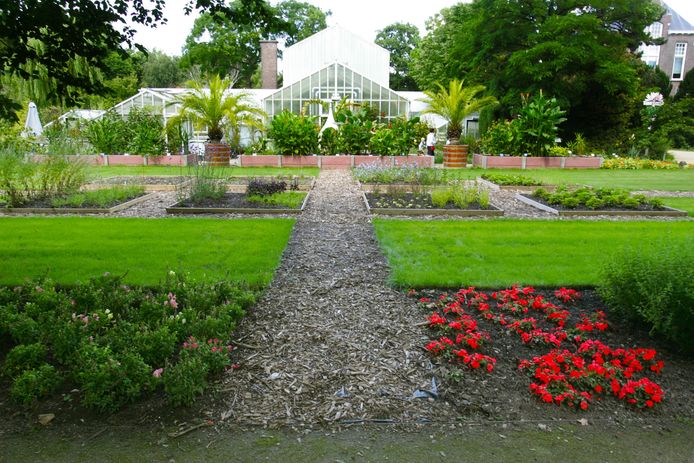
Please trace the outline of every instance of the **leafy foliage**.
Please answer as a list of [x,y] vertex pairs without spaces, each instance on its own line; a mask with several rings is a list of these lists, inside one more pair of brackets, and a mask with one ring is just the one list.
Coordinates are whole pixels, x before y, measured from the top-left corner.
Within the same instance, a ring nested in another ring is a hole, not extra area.
[[663,205],[662,200],[655,198],[648,198],[642,194],[632,195],[628,190],[611,188],[602,188],[594,189],[590,187],[584,187],[574,190],[569,190],[564,187],[558,187],[554,193],[550,193],[542,188],[538,188],[533,194],[533,197],[540,199],[551,205],[556,205],[570,209],[578,208],[591,209],[607,209],[611,208],[626,209],[637,209],[641,208],[654,209],[663,209]]
[[616,255],[604,266],[598,291],[610,308],[635,322],[645,324],[650,327],[652,333],[658,333],[677,345],[686,352],[694,353],[694,243],[690,240],[674,242],[670,240],[648,247],[647,252],[642,249],[630,248]]
[[[243,315],[243,310],[254,303],[254,294],[241,287],[224,282],[214,284],[190,281],[171,272],[166,280],[154,288],[133,288],[123,285],[121,278],[105,276],[63,290],[47,280],[29,282],[16,288],[0,288],[0,336],[3,340],[0,350],[8,349],[13,382],[10,393],[14,400],[26,405],[51,393],[63,378],[82,393],[82,405],[104,411],[112,411],[138,399],[161,386],[161,378],[180,370],[189,371],[186,358],[195,358],[202,376],[195,381],[204,387],[208,375],[218,373],[231,363],[229,357],[232,348],[228,344],[229,334]],[[191,335],[205,340],[202,350],[196,341],[195,352],[187,352]],[[172,391],[172,381],[166,381],[165,390]]]
[[251,178],[246,189],[246,194],[249,196],[265,196],[283,192],[287,190],[287,184],[284,180],[272,179],[267,180],[262,178]]
[[561,110],[557,101],[555,98],[547,99],[541,91],[539,94],[530,99],[524,97],[524,104],[516,121],[520,138],[520,148],[525,152],[531,153],[537,156],[545,156],[551,147],[555,146],[559,125],[567,119],[562,116],[566,113]]
[[426,90],[424,92],[427,97],[421,100],[431,106],[422,113],[430,113],[437,114],[448,121],[447,136],[451,143],[457,143],[460,139],[462,131],[462,124],[464,120],[468,115],[497,104],[497,100],[492,96],[478,97],[479,94],[485,91],[485,87],[481,85],[477,85],[465,87],[462,80],[454,79],[449,82],[448,89],[441,84],[437,84],[437,92]]
[[390,88],[394,90],[418,90],[418,86],[414,79],[410,74],[410,70],[412,59],[411,55],[420,42],[420,37],[418,28],[410,23],[398,23],[387,25],[384,29],[378,31],[375,41],[376,44],[384,48],[390,52],[390,65],[391,69],[390,78]]
[[215,75],[208,80],[206,88],[202,81],[189,81],[188,86],[192,88],[192,92],[185,94],[175,101],[181,108],[179,113],[168,120],[167,124],[176,125],[189,119],[201,128],[206,127],[209,140],[218,142],[222,140],[226,130],[231,131],[232,145],[238,145],[239,129],[242,125],[260,130],[264,128],[261,118],[266,116],[265,112],[253,105],[250,95],[246,92],[231,92],[233,82],[229,79]]
[[319,130],[313,117],[295,114],[286,110],[281,113],[274,116],[270,124],[269,137],[273,139],[275,147],[280,154],[287,155],[309,155],[317,152],[319,143]]

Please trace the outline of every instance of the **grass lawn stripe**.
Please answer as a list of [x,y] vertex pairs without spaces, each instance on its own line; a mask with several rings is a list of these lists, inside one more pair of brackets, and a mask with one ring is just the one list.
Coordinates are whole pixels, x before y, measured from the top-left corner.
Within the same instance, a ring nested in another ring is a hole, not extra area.
[[377,236],[391,267],[391,282],[397,286],[418,288],[429,287],[450,288],[471,285],[483,288],[505,287],[516,283],[540,286],[591,286],[598,283],[599,270],[605,259],[626,246],[637,246],[641,243],[650,243],[665,239],[670,240],[694,239],[694,222],[624,222],[507,220],[487,221],[435,221],[431,222],[376,219],[374,223]]
[[0,218],[0,284],[11,285],[21,283],[25,278],[46,275],[61,283],[70,284],[109,272],[116,274],[127,273],[125,281],[131,284],[152,285],[163,279],[169,270],[189,272],[194,278],[225,279],[248,282],[261,287],[270,281],[288,240],[294,223],[294,219],[249,219],[227,220],[203,219],[133,219],[76,217],[72,218]]
[[690,217],[694,217],[694,197],[661,197],[665,205],[674,208],[681,210],[686,211]]
[[480,176],[485,173],[515,175],[521,175],[538,180],[543,183],[556,185],[563,184],[578,184],[596,187],[623,188],[630,190],[689,191],[694,191],[694,169],[661,170],[619,170],[595,169],[463,169],[446,172],[454,177],[470,179]]

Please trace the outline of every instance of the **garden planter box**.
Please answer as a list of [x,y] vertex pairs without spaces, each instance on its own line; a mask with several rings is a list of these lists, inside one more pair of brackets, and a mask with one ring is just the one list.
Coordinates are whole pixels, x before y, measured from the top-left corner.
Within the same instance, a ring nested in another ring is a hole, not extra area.
[[[250,178],[245,177],[243,178],[232,178],[227,186],[227,191],[230,192],[241,193],[245,193],[247,188],[248,183]],[[315,178],[300,180],[299,181],[298,187],[297,191],[311,191],[314,187],[316,182]],[[284,180],[290,185],[291,179],[281,179]],[[267,177],[270,178],[275,178],[273,177]]]
[[551,206],[542,203],[524,194],[518,193],[515,198],[522,202],[544,211],[560,216],[611,216],[636,217],[640,216],[669,217],[687,217],[687,212],[665,206],[660,210],[631,210],[627,209],[621,210],[604,210],[582,209],[573,209],[569,210],[557,209]]
[[290,156],[268,155],[240,155],[240,167],[317,167],[327,169],[347,169],[364,165],[382,165],[386,167],[395,167],[405,165],[423,167],[433,167],[435,158],[428,156],[384,156],[362,155],[316,156]]
[[490,209],[438,209],[434,208],[430,209],[398,208],[383,208],[371,207],[368,199],[366,193],[362,192],[362,196],[368,213],[374,215],[403,216],[440,216],[469,217],[484,216],[489,217],[500,216],[504,216],[504,211],[495,207],[490,205]]
[[205,214],[261,214],[274,215],[301,214],[305,208],[310,195],[310,191],[304,199],[299,209],[279,208],[238,208],[216,207],[192,207],[184,206],[178,203],[165,209],[168,214],[186,214],[190,215]]
[[556,185],[534,185],[530,186],[524,185],[500,185],[487,180],[477,176],[477,182],[481,185],[492,191],[518,191],[526,193],[530,193],[534,192],[537,188],[542,188],[550,192],[556,191]]
[[11,215],[18,214],[44,214],[48,215],[63,214],[105,214],[117,212],[123,210],[152,198],[157,194],[151,193],[130,200],[109,208],[29,208],[0,208],[0,214],[7,214]]
[[414,189],[419,189],[429,191],[440,189],[445,189],[451,186],[444,184],[426,185],[400,184],[365,183],[358,182],[359,188],[365,193],[392,191],[410,192]]
[[536,157],[514,156],[490,156],[478,154],[473,154],[473,166],[484,168],[507,168],[522,169],[545,168],[568,168],[597,169],[601,166],[603,159],[600,157],[582,157],[578,156],[560,157]]

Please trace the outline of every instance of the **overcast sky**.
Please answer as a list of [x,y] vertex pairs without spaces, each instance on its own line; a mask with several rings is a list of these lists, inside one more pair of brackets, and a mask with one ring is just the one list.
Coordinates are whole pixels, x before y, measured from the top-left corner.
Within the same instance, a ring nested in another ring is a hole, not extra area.
[[[425,32],[424,25],[427,18],[437,13],[443,8],[459,3],[460,0],[304,0],[319,7],[324,11],[329,10],[333,13],[328,19],[328,25],[338,24],[370,40],[375,38],[377,31],[395,22],[409,22],[419,27],[423,36]],[[156,48],[170,55],[180,55],[183,44],[193,25],[195,15],[185,16],[183,10],[186,0],[167,0],[165,13],[168,23],[155,29],[140,27],[136,40],[150,50]],[[669,5],[692,24],[694,24],[694,0],[666,0]],[[276,4],[276,0],[270,2]]]

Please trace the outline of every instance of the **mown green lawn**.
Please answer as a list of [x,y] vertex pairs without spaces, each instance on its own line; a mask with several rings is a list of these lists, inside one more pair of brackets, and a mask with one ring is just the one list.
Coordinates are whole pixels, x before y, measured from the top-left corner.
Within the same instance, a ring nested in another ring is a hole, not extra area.
[[694,169],[664,170],[619,170],[597,169],[530,169],[526,170],[516,169],[463,169],[450,171],[452,175],[464,178],[475,178],[485,173],[491,173],[521,175],[536,179],[546,184],[578,184],[599,187],[624,188],[631,190],[689,191],[694,191]]
[[[88,170],[89,175],[101,178],[105,177],[124,176],[180,176],[193,175],[194,170],[194,166],[110,166],[108,167],[89,167]],[[295,176],[314,177],[318,175],[319,171],[318,167],[294,168],[288,167],[284,168],[274,167],[220,167],[215,169],[215,175],[223,175],[228,177],[279,176]]]
[[661,197],[665,205],[674,208],[688,212],[688,216],[694,217],[694,197]]
[[294,223],[294,219],[250,219],[228,220],[200,219],[132,219],[76,217],[72,218],[0,218],[0,284],[11,285],[20,283],[28,277],[47,276],[61,283],[70,284],[109,272],[113,274],[127,274],[125,281],[131,284],[149,285],[160,282],[170,270],[188,272],[195,278],[224,279],[248,282],[255,286],[264,286],[270,281],[288,240]]
[[663,240],[690,240],[694,243],[694,222],[626,222],[501,220],[487,221],[406,221],[378,219],[374,221],[377,236],[390,264],[392,284],[403,287],[441,287],[452,288],[470,285],[486,288],[506,287],[515,283],[542,286],[573,286],[594,285],[598,283],[600,267],[608,257],[626,246],[640,246]]

